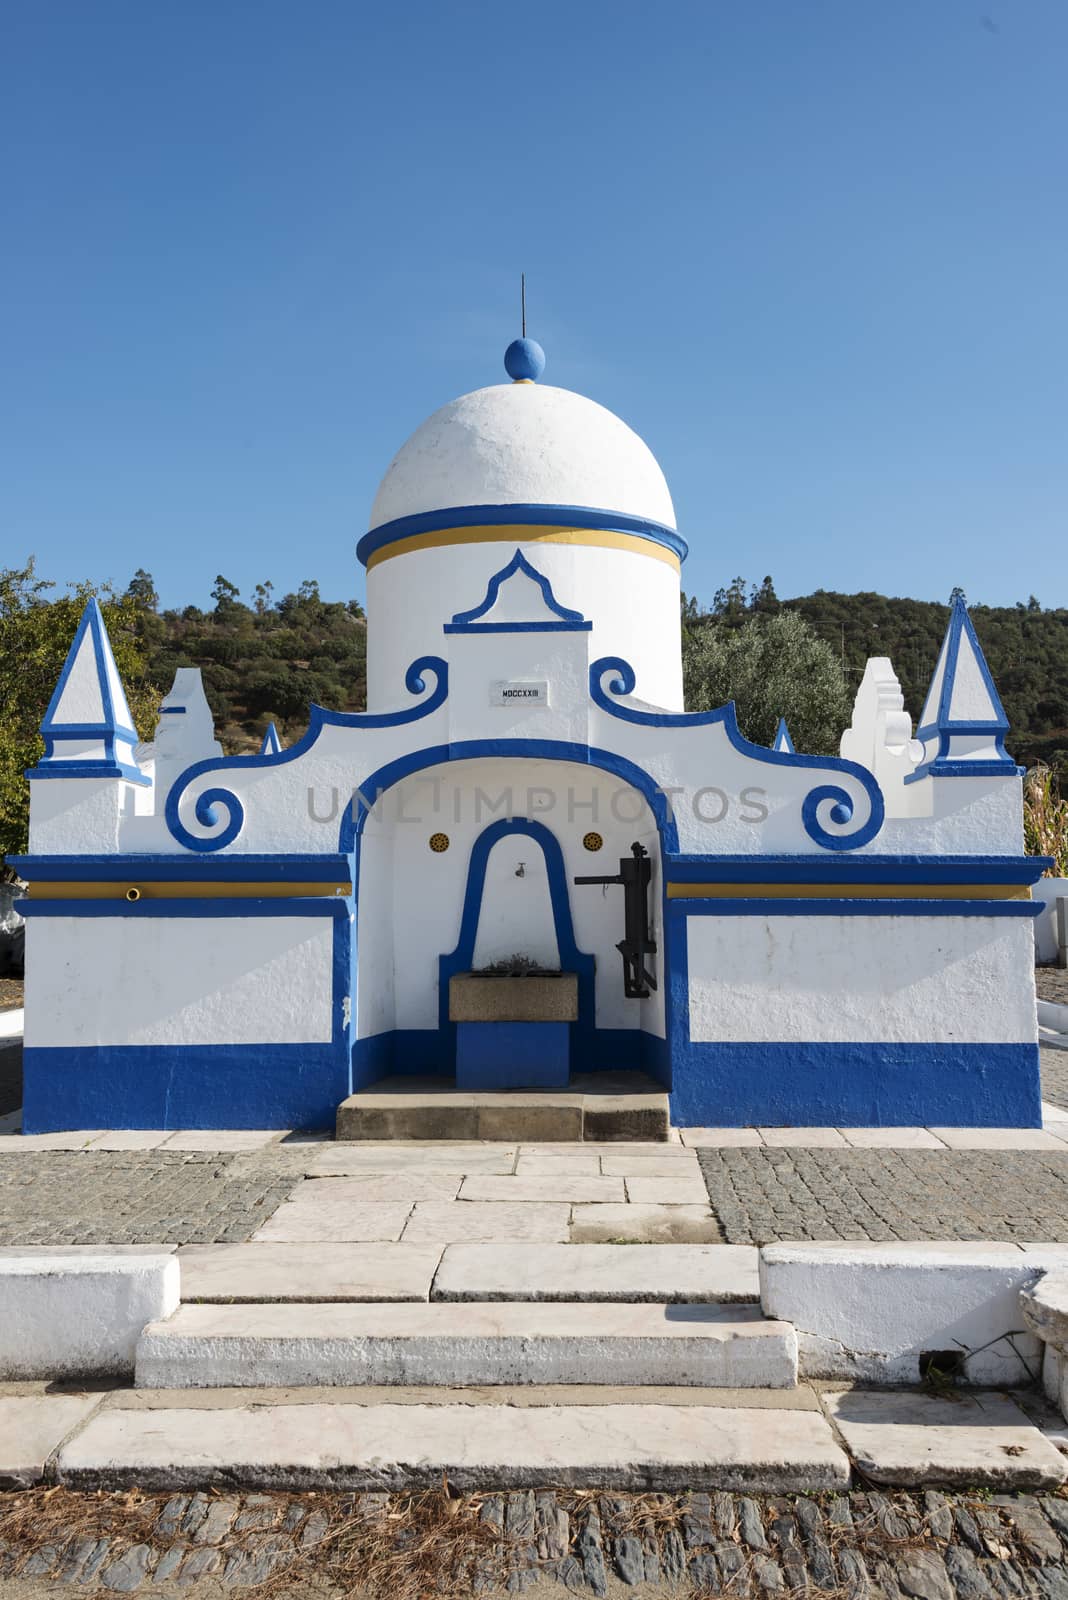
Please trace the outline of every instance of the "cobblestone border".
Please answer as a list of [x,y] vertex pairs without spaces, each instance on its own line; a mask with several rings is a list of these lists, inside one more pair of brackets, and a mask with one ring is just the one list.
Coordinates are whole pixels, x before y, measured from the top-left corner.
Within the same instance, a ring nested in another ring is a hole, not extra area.
[[951,1495],[938,1492],[756,1498],[727,1494],[613,1496],[549,1490],[450,1498],[447,1487],[428,1496],[277,1494],[147,1496],[36,1491],[0,1495],[0,1580],[47,1580],[99,1593],[131,1593],[173,1582],[181,1588],[203,1579],[238,1588],[297,1594],[313,1577],[362,1600],[412,1600],[433,1591],[449,1600],[501,1590],[520,1594],[540,1577],[578,1594],[607,1595],[611,1581],[703,1596],[757,1597],[783,1592],[877,1600],[1013,1600],[1022,1596],[1068,1600],[1068,1497]]

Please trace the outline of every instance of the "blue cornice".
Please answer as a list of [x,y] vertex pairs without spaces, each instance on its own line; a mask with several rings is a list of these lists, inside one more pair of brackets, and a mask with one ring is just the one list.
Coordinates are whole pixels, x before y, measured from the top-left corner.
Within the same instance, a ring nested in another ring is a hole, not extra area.
[[25,881],[122,881],[132,878],[150,878],[155,881],[212,882],[314,881],[320,879],[347,878],[352,866],[349,857],[341,854],[238,854],[211,859],[172,852],[116,855],[12,855],[6,861]]
[[552,527],[559,526],[626,533],[649,540],[670,550],[683,562],[688,552],[687,543],[675,530],[652,520],[580,506],[517,503],[458,506],[399,518],[371,530],[361,538],[357,546],[357,557],[364,566],[377,551],[393,543],[422,534],[477,526]]
[[1052,858],[986,855],[966,856],[894,856],[874,854],[832,858],[803,855],[725,856],[665,855],[663,869],[665,880],[682,883],[772,883],[971,884],[976,883],[1032,885],[1052,863]]

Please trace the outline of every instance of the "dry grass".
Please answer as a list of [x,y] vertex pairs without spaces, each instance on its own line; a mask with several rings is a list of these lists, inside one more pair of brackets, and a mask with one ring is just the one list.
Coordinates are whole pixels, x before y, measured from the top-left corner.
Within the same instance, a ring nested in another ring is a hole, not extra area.
[[1024,822],[1025,848],[1029,854],[1050,856],[1054,858],[1053,876],[1068,876],[1068,801],[1062,797],[1057,780],[1049,767],[1039,763],[1028,772],[1024,781]]

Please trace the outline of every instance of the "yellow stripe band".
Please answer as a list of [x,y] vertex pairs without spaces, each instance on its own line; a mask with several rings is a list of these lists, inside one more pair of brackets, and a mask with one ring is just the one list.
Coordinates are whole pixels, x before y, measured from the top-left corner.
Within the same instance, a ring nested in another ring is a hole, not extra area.
[[436,548],[483,543],[528,544],[559,544],[620,550],[652,557],[668,564],[675,571],[681,571],[680,559],[672,550],[643,537],[614,530],[555,526],[500,524],[502,525],[462,527],[435,530],[398,539],[378,549],[367,558],[367,571],[387,560],[400,555]]
[[72,899],[218,899],[318,897],[345,897],[352,893],[352,882],[234,882],[144,881],[132,882],[110,881],[34,881],[28,887],[29,898],[37,900]]

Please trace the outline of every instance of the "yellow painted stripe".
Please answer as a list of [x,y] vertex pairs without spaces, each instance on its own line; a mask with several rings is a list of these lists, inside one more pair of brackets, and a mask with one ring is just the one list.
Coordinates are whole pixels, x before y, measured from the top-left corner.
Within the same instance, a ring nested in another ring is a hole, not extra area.
[[1029,900],[1032,892],[1028,886],[999,884],[995,885],[919,884],[831,884],[696,883],[668,882],[667,897],[671,899],[701,898],[866,899],[931,899],[962,900],[984,899]]
[[352,886],[347,882],[246,882],[118,881],[92,881],[39,881],[29,884],[29,897],[35,899],[125,899],[130,888],[137,888],[143,898],[211,898],[336,897],[350,894]]
[[667,563],[676,571],[681,571],[679,558],[672,550],[649,539],[619,531],[531,525],[494,525],[436,530],[403,538],[382,547],[367,558],[367,570],[392,557],[433,548],[492,542],[513,544],[554,543],[617,549],[649,556]]

